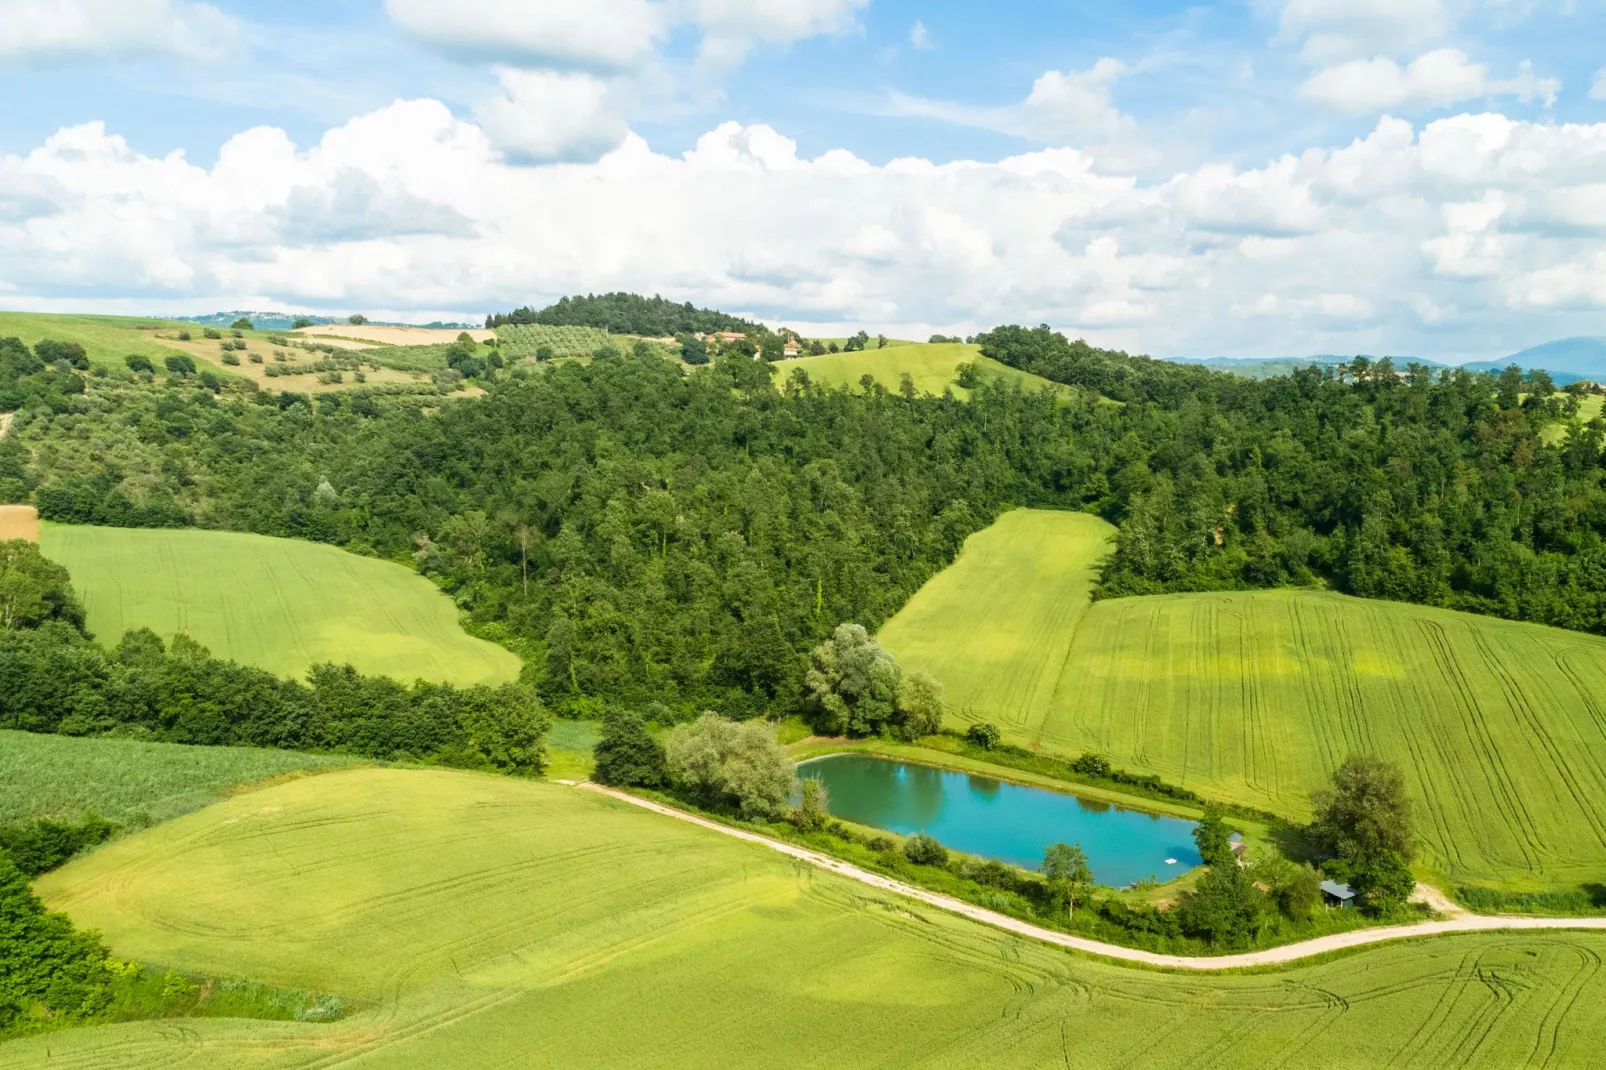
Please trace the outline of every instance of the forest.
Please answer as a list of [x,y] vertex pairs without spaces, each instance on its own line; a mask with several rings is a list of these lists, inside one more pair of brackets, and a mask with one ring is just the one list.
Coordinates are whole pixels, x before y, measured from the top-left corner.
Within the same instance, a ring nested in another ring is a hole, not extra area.
[[538,311],[527,306],[506,314],[491,314],[484,323],[488,329],[509,325],[579,326],[597,328],[611,333],[649,337],[665,337],[721,332],[769,334],[768,328],[756,322],[717,311],[695,308],[690,302],[678,304],[657,296],[647,298],[627,293],[565,297],[554,304]]
[[587,714],[660,700],[686,719],[707,708],[739,717],[804,709],[809,651],[844,621],[876,628],[1001,510],[1021,504],[1093,511],[1119,525],[1118,542],[1099,595],[1310,585],[1606,633],[1606,507],[1598,423],[1546,436],[1576,412],[1576,397],[1518,373],[1441,375],[1364,362],[1259,381],[1095,349],[1047,330],[1004,327],[978,338],[987,356],[1081,389],[1065,399],[982,384],[968,402],[868,388],[823,389],[801,369],[778,385],[770,365],[729,355],[692,371],[643,353],[486,374],[487,397],[465,400],[341,393],[312,397],[208,391],[182,380],[156,385],[89,378],[86,393],[24,408],[0,453],[0,490],[36,501],[45,518],[82,523],[191,525],[311,539],[413,564],[449,591],[478,633],[518,649],[545,700],[560,713]]

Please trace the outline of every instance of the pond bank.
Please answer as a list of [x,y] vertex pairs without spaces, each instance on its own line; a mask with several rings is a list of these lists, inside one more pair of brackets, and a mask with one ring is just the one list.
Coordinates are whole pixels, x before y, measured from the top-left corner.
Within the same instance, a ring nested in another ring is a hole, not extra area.
[[846,878],[1033,939],[1107,959],[1167,969],[1212,972],[1275,966],[1369,945],[1437,935],[1514,930],[1606,930],[1606,918],[1555,919],[1464,914],[1443,920],[1348,931],[1257,951],[1217,956],[1188,956],[1150,952],[1097,941],[1037,926],[1028,922],[870,872],[818,852],[730,826],[615,789],[587,783],[578,787],[603,794],[632,805],[768,848]]

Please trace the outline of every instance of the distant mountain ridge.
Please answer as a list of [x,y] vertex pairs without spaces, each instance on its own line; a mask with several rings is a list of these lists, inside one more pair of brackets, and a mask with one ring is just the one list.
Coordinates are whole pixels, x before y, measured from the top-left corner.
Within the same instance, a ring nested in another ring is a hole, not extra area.
[[[200,316],[187,316],[173,317],[177,321],[195,323],[202,326],[228,327],[241,317],[249,318],[256,330],[290,330],[298,319],[305,319],[318,326],[322,326],[347,322],[342,318],[275,311],[257,311],[235,310],[226,312],[217,312]],[[447,322],[435,321],[425,324],[372,320],[367,320],[368,324],[374,326],[419,327],[442,329],[476,329],[478,324],[462,322]]]
[[[1559,387],[1583,380],[1606,383],[1606,337],[1573,337],[1533,346],[1500,360],[1471,362],[1453,365],[1418,357],[1389,355],[1395,366],[1403,370],[1414,362],[1438,370],[1459,366],[1474,372],[1499,372],[1514,364],[1525,371],[1543,369]],[[1323,354],[1307,357],[1235,358],[1216,357],[1204,358],[1178,357],[1168,359],[1176,363],[1200,365],[1230,372],[1248,378],[1259,379],[1288,374],[1302,367],[1347,365],[1354,357]],[[1373,362],[1383,358],[1367,355]]]

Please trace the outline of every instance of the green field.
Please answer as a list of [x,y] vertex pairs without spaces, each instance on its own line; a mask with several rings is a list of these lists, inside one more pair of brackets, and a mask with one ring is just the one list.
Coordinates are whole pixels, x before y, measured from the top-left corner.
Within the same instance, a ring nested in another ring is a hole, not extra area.
[[49,1033],[0,1044],[0,1067],[655,1066],[874,1066],[1215,1067],[1317,1064],[1326,1067],[1592,1065],[1606,1024],[1606,934],[1448,938],[1373,950],[1320,965],[1255,975],[1181,976],[1109,966],[895,899],[727,837],[562,786],[443,771],[356,770],[277,785],[124,839],[42,878],[40,893],[83,925],[99,928],[115,953],[162,965],[324,991],[370,1007],[336,1024],[206,1020],[131,1023]]
[[804,369],[812,381],[828,386],[857,388],[863,375],[871,374],[880,385],[891,391],[898,391],[902,373],[910,374],[919,393],[940,396],[945,389],[951,389],[957,398],[968,398],[970,391],[955,384],[958,364],[974,362],[982,379],[1020,385],[1027,390],[1046,389],[1066,393],[1069,388],[1018,370],[981,355],[978,347],[964,344],[906,344],[879,350],[795,358],[777,362],[776,384],[784,384],[794,367]]
[[326,545],[254,535],[193,530],[140,530],[45,524],[40,537],[44,554],[65,565],[88,612],[90,630],[111,645],[128,629],[147,626],[165,638],[184,631],[218,656],[295,677],[321,662],[353,665],[363,673],[460,684],[499,683],[516,679],[522,663],[510,651],[463,633],[451,600],[426,579],[397,564],[357,556]]
[[210,805],[240,786],[300,772],[314,772],[353,765],[351,758],[252,748],[190,746],[104,738],[77,738],[0,730],[0,823],[36,818],[75,819],[91,811],[119,825],[156,823]]
[[1011,740],[1073,756],[1086,750],[1215,797],[1302,818],[1309,815],[1308,796],[1349,753],[1381,754],[1404,767],[1415,799],[1426,864],[1449,880],[1546,889],[1603,880],[1606,871],[1606,706],[1597,683],[1606,673],[1606,638],[1424,607],[1303,590],[1118,599],[1083,608],[1095,555],[1076,550],[1092,540],[1089,518],[1073,514],[1006,515],[999,525],[973,537],[954,566],[933,580],[882,631],[883,640],[908,666],[929,668],[945,683],[960,720],[994,720]]
[[125,355],[138,354],[152,358],[159,368],[165,356],[180,352],[177,348],[165,345],[155,337],[156,331],[189,328],[200,336],[201,327],[169,320],[129,317],[0,312],[0,337],[17,337],[30,346],[43,339],[78,342],[83,345],[92,363],[126,372]]

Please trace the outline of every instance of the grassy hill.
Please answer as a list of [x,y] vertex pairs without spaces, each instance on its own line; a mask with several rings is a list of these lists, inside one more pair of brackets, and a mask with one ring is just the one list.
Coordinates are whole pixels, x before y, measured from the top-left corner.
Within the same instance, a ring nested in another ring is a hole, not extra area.
[[1597,684],[1606,672],[1606,638],[1428,608],[1303,590],[1118,599],[1085,606],[1095,555],[1089,518],[1073,514],[1007,515],[998,525],[971,538],[963,555],[884,628],[883,640],[907,665],[929,667],[945,684],[963,719],[995,721],[1011,740],[1071,755],[1093,750],[1132,770],[1153,773],[1206,794],[1300,818],[1308,815],[1308,796],[1349,753],[1374,753],[1401,764],[1417,801],[1425,861],[1453,881],[1550,888],[1606,879],[1606,709]]
[[192,530],[139,530],[45,524],[40,539],[43,553],[66,566],[86,607],[90,629],[107,644],[114,644],[127,629],[147,626],[165,638],[184,631],[218,656],[295,677],[319,662],[350,663],[363,673],[468,685],[512,681],[521,669],[519,659],[506,649],[463,633],[451,601],[426,579],[399,565],[353,555],[326,545],[254,535]]
[[793,864],[774,852],[562,786],[444,771],[362,770],[329,774],[244,795],[116,843],[40,879],[45,900],[102,933],[114,953],[185,969],[320,989],[371,1007],[334,1024],[224,1020],[131,1023],[50,1033],[0,1044],[0,1067],[226,1065],[240,1067],[387,1066],[881,1066],[1144,1067],[1289,1065],[1319,1053],[1323,1067],[1403,1065],[1514,1066],[1540,1051],[1552,1066],[1589,1065],[1606,1024],[1606,935],[1466,937],[1395,946],[1272,975],[1178,976],[1111,966],[1032,943]]
[[803,368],[814,382],[832,386],[857,387],[863,375],[870,374],[887,390],[899,390],[901,374],[910,373],[918,392],[940,396],[945,389],[951,389],[957,398],[968,398],[970,391],[956,385],[957,368],[961,363],[974,362],[982,379],[1007,383],[1018,383],[1026,390],[1045,389],[1066,393],[1069,388],[1018,370],[981,355],[977,346],[959,344],[906,344],[861,352],[832,354],[816,357],[801,357],[778,362],[777,384],[783,384],[794,368]]
[[201,333],[194,325],[169,320],[133,317],[0,312],[0,337],[17,337],[30,347],[43,339],[78,342],[84,346],[91,363],[126,372],[124,357],[131,354],[147,355],[160,367],[163,357],[180,351],[179,347],[166,344],[156,337],[156,332],[189,328]]

